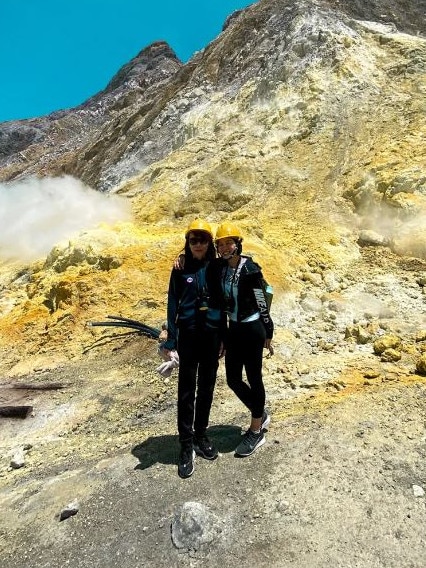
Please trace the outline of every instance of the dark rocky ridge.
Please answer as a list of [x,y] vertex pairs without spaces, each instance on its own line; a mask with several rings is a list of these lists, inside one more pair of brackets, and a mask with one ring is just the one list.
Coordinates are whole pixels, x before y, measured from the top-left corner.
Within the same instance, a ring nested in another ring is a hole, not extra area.
[[[215,92],[224,91],[229,99],[237,96],[242,84],[252,80],[258,82],[254,98],[268,97],[277,83],[294,79],[295,63],[303,73],[298,61],[302,56],[309,65],[306,39],[309,29],[300,22],[314,13],[323,27],[323,54],[312,52],[311,57],[334,57],[327,40],[327,27],[344,23],[350,27],[352,18],[389,23],[401,31],[413,34],[425,34],[426,2],[395,1],[383,3],[379,1],[324,0],[312,1],[265,0],[228,16],[222,35],[185,65],[181,64],[166,43],[158,42],[144,49],[115,75],[105,89],[74,109],[59,111],[45,117],[23,121],[12,121],[0,125],[0,180],[7,181],[24,177],[30,174],[47,175],[73,174],[101,191],[112,188],[177,148],[191,135],[182,124],[182,116],[191,109],[208,101]],[[312,28],[311,32],[316,35],[319,30]],[[123,167],[114,167],[121,161]]]
[[0,168],[5,169],[1,179],[8,181],[31,174],[48,175],[77,172],[67,170],[61,163],[68,152],[78,152],[91,138],[102,138],[102,128],[111,121],[115,125],[114,119],[119,112],[137,102],[143,106],[144,99],[151,100],[153,91],[161,90],[163,84],[181,68],[182,64],[168,45],[164,42],[157,42],[144,49],[133,59],[121,68],[108,84],[105,89],[75,108],[57,111],[47,116],[28,120],[6,122],[0,125]]

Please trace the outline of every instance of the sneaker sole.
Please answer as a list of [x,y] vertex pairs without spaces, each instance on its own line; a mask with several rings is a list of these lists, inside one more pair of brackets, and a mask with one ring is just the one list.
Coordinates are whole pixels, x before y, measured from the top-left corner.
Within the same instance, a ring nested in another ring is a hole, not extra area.
[[240,457],[247,457],[253,454],[256,450],[262,446],[263,446],[266,441],[267,440],[263,437],[253,449],[252,451],[248,453],[243,453],[245,454],[235,452],[235,456]]

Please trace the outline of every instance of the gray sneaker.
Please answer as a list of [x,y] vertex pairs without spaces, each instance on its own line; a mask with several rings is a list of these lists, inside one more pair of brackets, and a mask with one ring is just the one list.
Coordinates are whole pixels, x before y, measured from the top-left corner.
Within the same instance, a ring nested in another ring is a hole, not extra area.
[[267,431],[271,420],[270,415],[265,409],[262,416],[261,428],[265,431]]
[[248,429],[244,435],[242,440],[235,450],[235,456],[245,457],[251,455],[254,451],[260,447],[265,443],[265,439],[263,429],[258,433],[253,432],[252,430]]

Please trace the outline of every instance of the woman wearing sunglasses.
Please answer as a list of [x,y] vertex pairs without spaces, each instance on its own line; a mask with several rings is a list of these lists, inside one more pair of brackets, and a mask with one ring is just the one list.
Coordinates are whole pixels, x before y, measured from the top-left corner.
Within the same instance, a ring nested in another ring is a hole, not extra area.
[[185,234],[185,243],[183,257],[183,269],[173,269],[170,277],[167,308],[168,336],[163,345],[164,349],[170,351],[177,350],[179,357],[177,423],[181,448],[178,465],[178,475],[183,478],[191,476],[194,470],[194,461],[195,453],[209,460],[216,459],[218,452],[206,435],[218,367],[218,359],[223,353],[223,339],[226,328],[226,319],[220,309],[220,286],[213,285],[207,290],[206,279],[206,270],[210,261],[216,258],[212,230],[208,222],[197,218],[188,227]]

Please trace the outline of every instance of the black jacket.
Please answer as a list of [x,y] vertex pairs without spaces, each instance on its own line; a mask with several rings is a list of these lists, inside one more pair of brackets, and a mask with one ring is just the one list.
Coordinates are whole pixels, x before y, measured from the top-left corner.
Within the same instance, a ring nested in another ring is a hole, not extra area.
[[179,328],[191,329],[202,332],[208,329],[217,329],[221,334],[221,339],[224,340],[226,329],[226,316],[221,310],[220,283],[209,275],[211,270],[208,262],[193,259],[186,262],[184,269],[180,270],[173,269],[170,277],[168,295],[167,315],[168,329],[168,337],[163,346],[167,349],[172,350],[177,348],[177,337]]
[[[239,322],[258,312],[266,331],[266,337],[272,340],[274,329],[274,325],[268,309],[264,280],[260,266],[249,257],[243,257],[246,259],[240,270],[238,285],[237,299],[238,305],[237,318]],[[224,273],[228,263],[220,258],[211,262],[210,270],[214,272],[214,281],[218,280],[222,283]],[[221,308],[224,309],[224,304],[223,291],[221,286],[222,298],[222,303]]]

